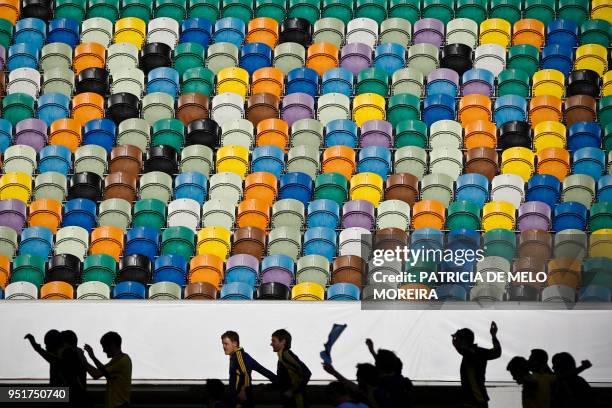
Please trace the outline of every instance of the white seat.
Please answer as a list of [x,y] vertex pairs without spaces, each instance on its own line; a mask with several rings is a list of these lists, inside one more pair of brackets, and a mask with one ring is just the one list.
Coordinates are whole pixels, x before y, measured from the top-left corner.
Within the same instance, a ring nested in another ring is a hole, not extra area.
[[199,225],[200,224],[201,210],[199,203],[192,199],[182,198],[171,201],[168,205],[168,227],[179,226],[183,226],[189,228],[196,233]]
[[3,155],[4,162],[3,165],[4,173],[17,172],[25,173],[31,175],[33,174],[37,164],[37,153],[30,145],[12,145],[6,149]]
[[169,17],[159,17],[149,21],[147,29],[147,43],[163,43],[169,46],[173,51],[179,39],[179,22]]
[[388,200],[381,201],[377,209],[377,217],[376,219],[377,229],[390,228],[399,228],[405,231],[408,231],[410,224],[410,218],[411,210],[409,204],[403,201],[394,199]]
[[174,282],[158,282],[151,285],[148,293],[149,299],[154,300],[177,300],[182,298],[182,291],[181,286]]
[[503,201],[510,202],[517,209],[523,201],[525,196],[524,187],[524,180],[520,176],[513,174],[502,174],[494,177],[491,184],[491,201]]
[[[117,71],[132,68],[137,68],[139,60],[139,50],[133,43],[116,43],[109,46],[107,50],[107,67],[112,76]],[[144,76],[143,78],[143,84],[144,82]]]
[[110,299],[110,287],[103,282],[93,281],[89,281],[81,284],[77,287],[77,299],[90,300],[106,300]]
[[145,76],[143,71],[137,68],[122,68],[115,71],[111,71],[112,79],[111,90],[111,94],[121,93],[123,92],[130,93],[140,98],[142,97],[145,87]]
[[211,118],[217,122],[221,126],[227,121],[244,118],[245,113],[244,110],[244,103],[243,99],[239,94],[228,92],[224,92],[213,97],[211,113]]
[[542,302],[562,302],[571,303],[575,302],[575,296],[576,292],[575,289],[570,287],[566,285],[552,285],[543,289],[541,297],[542,297]]
[[362,257],[366,254],[370,254],[372,243],[372,236],[369,230],[359,227],[353,227],[349,228],[346,228],[341,231],[339,235],[339,255],[354,255]]
[[30,282],[20,281],[11,283],[5,287],[5,300],[31,300],[38,299],[38,289],[36,285]]
[[207,48],[206,67],[209,69],[216,75],[221,69],[229,67],[234,67],[238,66],[239,60],[239,51],[236,45],[229,43],[222,42],[218,43],[212,44]]
[[174,98],[169,94],[162,92],[156,92],[145,95],[142,99],[142,117],[151,126],[160,119],[169,119],[174,118]]
[[231,172],[220,172],[210,176],[209,196],[211,200],[216,199],[224,201],[227,203],[234,203],[235,206],[241,199],[243,192],[242,180],[239,174]]
[[429,169],[431,173],[446,174],[454,180],[458,178],[462,171],[463,167],[463,152],[457,148],[451,147],[434,147],[429,155],[430,163],[430,167]]
[[459,18],[448,21],[446,28],[446,43],[451,44],[458,43],[468,45],[473,49],[477,46],[478,40],[478,24],[473,20],[465,18]]
[[460,149],[463,145],[463,140],[462,136],[463,130],[460,123],[452,120],[441,120],[433,123],[430,127],[429,143],[431,148],[448,147],[454,149]]
[[106,48],[110,46],[113,34],[113,22],[107,19],[99,17],[93,17],[83,21],[81,27],[81,43],[95,42],[101,44]]
[[58,229],[56,236],[54,251],[56,255],[65,254],[71,254],[77,257],[82,261],[83,261],[87,253],[89,246],[89,235],[88,231],[81,227],[77,226],[69,226]]
[[18,93],[24,93],[29,95],[36,99],[40,92],[41,75],[38,71],[32,68],[18,68],[9,72],[9,78],[7,86],[7,94]]
[[474,68],[490,70],[497,78],[501,71],[505,69],[506,61],[506,52],[505,48],[498,44],[484,44],[479,46],[475,49]]
[[253,123],[245,119],[242,118],[224,122],[221,127],[221,142],[222,146],[233,145],[238,145],[250,149],[253,147],[255,139],[255,131]]
[[372,19],[363,17],[354,19],[348,22],[346,40],[347,43],[353,43],[357,42],[366,44],[373,49],[377,43],[379,30],[377,22]]
[[233,228],[235,220],[235,206],[225,200],[217,199],[211,199],[204,203],[202,211],[202,218],[201,222],[203,227],[221,226],[228,230]]
[[338,119],[349,119],[351,110],[350,107],[350,100],[347,95],[339,93],[328,93],[320,96],[318,99],[317,118],[325,127],[330,121]]

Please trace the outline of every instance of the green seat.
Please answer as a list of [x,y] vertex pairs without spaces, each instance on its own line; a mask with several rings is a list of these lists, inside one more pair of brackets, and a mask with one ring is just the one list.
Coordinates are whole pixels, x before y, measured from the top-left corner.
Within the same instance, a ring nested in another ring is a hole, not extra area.
[[404,68],[394,72],[391,79],[392,85],[392,93],[393,95],[401,93],[409,93],[421,97],[424,91],[424,76],[419,70],[412,68]]
[[491,0],[489,4],[490,8],[489,18],[498,18],[506,20],[512,24],[521,19],[522,0]]
[[402,121],[413,119],[416,120],[420,119],[420,99],[418,96],[407,93],[402,94],[395,94],[389,98],[387,114],[387,120],[392,124],[394,128]]
[[530,78],[539,68],[539,50],[532,45],[526,44],[522,44],[520,45],[516,45],[509,48],[507,56],[507,64],[506,68],[519,69],[527,73]]
[[455,6],[455,18],[466,18],[474,21],[479,24],[487,18],[487,6],[488,2],[485,0],[457,0]]
[[176,46],[173,59],[174,63],[174,68],[182,75],[190,68],[203,67],[205,59],[205,50],[201,44],[188,42],[186,43],[181,43]]
[[151,125],[160,120],[172,118],[174,117],[174,98],[169,94],[162,92],[153,92],[155,93],[150,93],[144,96],[141,101],[142,107],[141,111],[142,118],[146,120]]
[[583,22],[580,27],[580,45],[591,44],[599,44],[607,48],[612,41],[612,24],[604,20],[595,19],[593,20],[588,20]]
[[135,202],[134,206],[132,223],[133,227],[142,226],[154,228],[158,230],[165,226],[166,220],[166,205],[163,201],[156,199],[142,199]]
[[525,0],[524,5],[524,18],[529,18],[538,20],[542,22],[545,26],[549,24],[555,17],[557,0]]
[[418,70],[425,76],[430,75],[428,74],[439,67],[439,50],[435,45],[426,43],[419,43],[411,46],[408,50],[408,68],[412,68]]
[[318,175],[315,180],[315,186],[314,199],[329,199],[334,201],[341,205],[347,200],[348,192],[348,181],[342,174],[333,172],[323,173]]
[[213,152],[210,147],[202,145],[190,145],[181,150],[180,172],[199,172],[203,174],[208,178],[213,167]]
[[519,95],[525,98],[529,96],[529,75],[524,71],[520,69],[506,69],[501,72],[498,77],[498,84],[497,91],[499,96],[507,95],[511,94],[515,95]]
[[386,97],[388,93],[388,77],[385,71],[377,68],[367,68],[360,71],[357,76],[357,82],[355,90],[355,94],[357,95],[365,93],[375,93],[380,95]]
[[419,179],[422,179],[427,168],[427,153],[424,148],[417,146],[406,146],[399,148],[395,151],[394,160],[394,165],[395,173],[410,173]]
[[321,12],[323,17],[331,17],[336,18],[342,21],[346,24],[353,18],[353,4],[352,0],[322,0],[322,8]]
[[87,18],[92,18],[97,17],[104,18],[111,21],[116,21],[119,17],[119,0],[88,0],[87,12],[86,14]]
[[64,68],[70,70],[72,69],[72,49],[67,43],[51,43],[47,44],[42,48],[40,61],[39,64],[43,72],[56,68]]
[[453,196],[454,181],[452,177],[446,174],[432,173],[423,177],[421,181],[421,200],[436,200],[442,203],[445,207],[449,206]]
[[74,77],[75,77],[74,73],[71,69],[63,67],[54,68],[45,70],[43,74],[43,82],[41,90],[41,94],[54,93],[60,93],[70,97],[73,94],[75,86]]
[[14,229],[7,226],[0,226],[0,255],[12,259],[14,255],[17,248],[17,243],[18,239],[17,237],[17,233]]
[[486,257],[493,256],[498,256],[504,258],[510,262],[511,262],[515,256],[516,246],[516,237],[514,232],[510,230],[499,228],[501,229],[494,229],[487,231],[484,235],[484,254]]
[[557,7],[558,8],[557,19],[571,20],[575,21],[579,25],[589,19],[589,0],[559,0]]
[[302,18],[308,21],[312,26],[319,18],[319,10],[320,4],[319,0],[288,0],[288,17],[293,18]]
[[453,18],[454,10],[454,0],[423,0],[423,7],[422,11],[425,18],[434,18],[439,20],[446,24]]
[[13,24],[9,21],[0,17],[0,43],[6,50],[12,44]]
[[595,203],[591,206],[589,214],[589,231],[596,231],[602,229],[607,229],[612,228],[612,202],[608,201],[604,201]]
[[361,18],[363,17],[368,18],[375,20],[379,25],[386,19],[387,15],[387,0],[356,0],[355,5],[355,18]]
[[468,229],[475,230],[479,229],[480,223],[480,208],[477,203],[470,201],[454,201],[447,207],[446,228],[450,230],[463,229]]
[[83,19],[85,15],[85,5],[83,1],[79,0],[55,0],[54,19],[64,18],[68,18],[76,21],[80,23]]
[[207,50],[206,67],[215,74],[224,68],[238,66],[239,58],[239,51],[237,46],[231,43],[221,42],[219,43],[211,44]]
[[112,285],[115,279],[117,271],[117,265],[115,260],[112,256],[105,254],[93,254],[86,257],[83,264],[83,271],[82,280],[83,282],[96,281],[102,282],[110,286]]
[[389,17],[400,17],[412,22],[416,21],[420,18],[421,10],[421,0],[389,0]]
[[246,25],[251,19],[253,15],[253,2],[249,0],[222,0],[222,17],[232,17],[237,18],[244,21]]
[[428,132],[427,125],[422,121],[415,119],[411,119],[409,120],[401,120],[395,127],[395,147],[399,148],[407,146],[416,146],[422,148],[427,148]]
[[293,199],[282,199],[275,202],[272,207],[272,212],[271,223],[273,228],[284,227],[282,226],[299,229],[303,227],[305,218],[304,214],[305,210],[304,204],[300,201]]
[[172,18],[180,23],[186,18],[187,0],[156,0],[155,3],[154,14],[155,18],[164,17]]
[[306,118],[298,120],[292,124],[290,135],[290,146],[292,147],[300,145],[306,145],[318,148],[322,147],[323,141],[324,127],[322,123],[315,119]]
[[612,258],[604,257],[594,257],[585,259],[584,260],[582,265],[583,269],[581,277],[582,282],[581,283],[582,286],[592,285],[596,285],[608,288],[608,289],[612,290],[612,273],[609,272],[612,270]]
[[186,70],[182,76],[181,89],[181,93],[199,93],[204,94],[210,97],[213,93],[214,88],[215,74],[210,69],[202,67],[194,67]]
[[307,255],[298,259],[297,264],[296,281],[297,283],[308,282],[312,282],[317,283],[323,286],[327,285],[329,278],[330,267],[328,259],[320,255]]
[[[416,262],[411,260],[407,261],[405,265],[405,269],[407,274],[412,277],[413,282],[410,283],[424,284],[431,288],[433,288],[439,285],[435,280],[431,279],[427,279],[427,277],[434,273],[438,272],[438,264],[434,261],[426,261],[422,259],[418,259]],[[421,274],[421,272],[425,272],[428,274]]]
[[168,145],[174,148],[177,152],[181,151],[184,143],[185,135],[185,128],[182,122],[177,119],[162,119],[155,122],[152,127],[152,134],[151,145]]
[[215,0],[190,0],[188,10],[188,17],[192,18],[196,17],[203,18],[211,22],[215,22],[220,17],[219,8],[220,2]]
[[286,15],[285,0],[255,0],[255,17],[267,17],[271,18],[275,20],[280,24],[285,19]]
[[612,151],[612,123],[609,123],[605,125],[603,135],[603,146],[607,153],[608,152]]
[[123,199],[117,198],[110,198],[112,199],[107,199],[101,202],[99,206],[98,217],[98,226],[113,226],[126,231],[130,224],[131,220],[131,203]]
[[194,231],[187,227],[181,226],[176,226],[165,229],[162,234],[161,251],[162,256],[170,254],[183,256],[187,260],[191,259],[195,251],[195,235]]
[[22,120],[34,117],[35,109],[34,111],[35,100],[31,95],[23,93],[12,93],[3,98],[2,103],[2,117],[10,121],[13,126]]
[[24,281],[29,282],[39,287],[44,283],[45,273],[45,259],[39,256],[30,254],[25,254],[14,257],[12,265],[11,282],[15,282]]
[[152,7],[153,0],[122,0],[122,6],[120,10],[120,14],[121,18],[132,17],[138,18],[142,20],[146,23],[150,21],[152,15],[153,5]]
[[601,125],[605,128],[612,122],[612,95],[604,97],[599,100],[599,121]]
[[380,30],[379,43],[396,43],[402,45],[405,49],[409,46],[411,39],[412,26],[410,21],[400,18],[390,18],[383,21],[380,26]]

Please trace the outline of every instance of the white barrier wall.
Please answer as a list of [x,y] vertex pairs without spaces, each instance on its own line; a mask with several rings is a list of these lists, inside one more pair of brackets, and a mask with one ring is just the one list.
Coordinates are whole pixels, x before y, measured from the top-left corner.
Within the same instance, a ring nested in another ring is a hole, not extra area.
[[503,350],[503,357],[490,363],[487,377],[488,381],[512,381],[505,368],[511,357],[517,355],[527,356],[531,348],[545,348],[551,355],[561,351],[571,352],[577,360],[590,359],[595,365],[583,375],[591,382],[612,382],[612,311],[461,310],[447,311],[402,310],[362,311],[359,302],[277,302],[120,301],[115,300],[104,302],[13,301],[0,303],[0,347],[2,358],[0,365],[0,380],[31,379],[44,379],[48,377],[48,367],[23,338],[29,331],[42,343],[45,332],[51,328],[75,330],[80,344],[91,343],[101,361],[106,361],[99,344],[99,337],[108,330],[118,331],[124,339],[124,350],[133,358],[134,380],[179,380],[186,381],[228,377],[228,361],[221,348],[220,335],[226,330],[238,330],[245,350],[267,367],[276,370],[276,357],[269,346],[270,335],[276,328],[286,328],[292,333],[294,350],[312,370],[314,381],[331,378],[321,368],[319,353],[333,323],[347,323],[348,327],[333,349],[332,356],[338,369],[350,377],[354,377],[355,363],[372,361],[364,342],[365,337],[372,337],[376,346],[395,350],[404,362],[404,373],[414,380],[431,381],[458,381],[460,358],[451,345],[451,333],[464,326],[474,329],[479,346],[490,346],[489,324],[492,319],[497,322]]

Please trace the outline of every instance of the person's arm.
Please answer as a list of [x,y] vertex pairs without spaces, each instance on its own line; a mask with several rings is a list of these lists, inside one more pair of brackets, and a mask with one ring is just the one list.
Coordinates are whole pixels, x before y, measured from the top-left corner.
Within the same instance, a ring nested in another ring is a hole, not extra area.
[[496,359],[500,357],[502,353],[501,345],[497,337],[498,328],[495,322],[493,320],[491,323],[490,332],[492,339],[493,348],[488,350],[487,351],[486,356],[487,360],[492,360]]
[[563,373],[555,374],[555,378],[561,380],[577,376],[578,375],[584,371],[592,367],[592,363],[588,360],[583,360],[580,366],[573,370],[569,370],[569,371]]
[[374,348],[374,346],[373,341],[369,338],[367,338],[365,342],[371,355],[372,355],[375,360],[376,360],[377,356],[377,354]]
[[291,372],[289,373],[289,377],[291,381],[291,391],[295,392],[299,390],[304,388],[308,382],[311,374],[307,367],[290,351],[285,351],[282,356],[284,361],[290,368]]
[[264,376],[273,382],[277,381],[277,377],[274,373],[263,366],[253,358],[249,355],[244,355],[245,359],[246,366],[252,370],[257,372]]
[[355,383],[345,378],[342,374],[338,372],[332,364],[325,364],[324,362],[323,367],[325,371],[333,376],[347,388],[350,393],[360,394],[361,392],[358,387]]
[[31,334],[27,334],[23,339],[27,339],[30,343],[33,349],[44,359],[49,363],[53,363],[58,361],[60,358],[44,349],[40,344],[36,342],[34,336]]
[[84,349],[94,363],[95,367],[88,363],[87,362],[86,369],[90,376],[94,379],[98,379],[104,377],[108,379],[110,375],[107,369],[96,357],[90,345],[85,344]]

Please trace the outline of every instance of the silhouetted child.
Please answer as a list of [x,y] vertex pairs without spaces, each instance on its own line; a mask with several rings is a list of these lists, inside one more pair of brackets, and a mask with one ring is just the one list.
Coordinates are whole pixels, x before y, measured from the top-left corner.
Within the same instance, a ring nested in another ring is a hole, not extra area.
[[208,379],[206,383],[206,388],[208,399],[207,408],[227,408],[225,392],[225,387],[222,381],[218,379]]
[[493,348],[487,349],[477,346],[474,342],[474,334],[470,329],[466,328],[461,329],[452,335],[452,343],[458,352],[463,357],[460,368],[461,384],[464,395],[465,401],[469,406],[479,408],[487,408],[489,399],[485,385],[487,361],[499,358],[502,352],[501,346],[497,336],[498,329],[496,323],[492,321],[490,329],[490,333],[492,337]]
[[379,385],[379,378],[377,369],[374,365],[367,363],[357,364],[357,369],[356,374],[357,384],[356,384],[349,380],[336,370],[332,364],[323,364],[324,370],[336,378],[348,392],[354,400],[362,403],[372,408],[379,408],[376,396],[377,388]]
[[278,383],[282,390],[283,406],[287,408],[303,408],[308,406],[305,397],[306,388],[311,376],[311,372],[305,364],[295,355],[291,349],[291,345],[292,339],[290,333],[284,329],[279,329],[274,332],[271,337],[271,346],[273,351],[277,353],[278,357],[277,375]]
[[61,331],[61,336],[64,342],[64,346],[61,357],[64,363],[65,375],[68,385],[71,405],[77,408],[86,408],[90,406],[86,389],[87,385],[87,362],[83,350],[78,347],[78,339],[76,334],[70,330]]
[[64,346],[64,342],[60,332],[58,330],[52,329],[47,332],[44,337],[45,349],[37,342],[32,334],[26,334],[24,338],[28,340],[35,351],[44,359],[49,363],[49,386],[64,387],[69,385],[65,377],[63,362],[61,358],[62,350]]
[[221,337],[223,349],[226,355],[230,357],[229,373],[230,383],[229,391],[230,395],[230,407],[241,408],[248,408],[253,406],[252,387],[252,371],[258,372],[274,383],[276,380],[276,375],[261,365],[240,347],[240,341],[238,333],[231,331],[226,331]]
[[513,378],[518,384],[522,385],[522,408],[551,408],[551,403],[552,390],[555,379],[554,375],[550,373],[531,372],[529,363],[525,358],[517,356],[511,359],[507,367]]
[[548,364],[548,354],[545,350],[541,349],[532,349],[528,361],[530,370],[535,373],[546,374],[552,374],[553,372]]
[[411,406],[410,402],[413,385],[410,379],[402,375],[403,363],[395,353],[389,350],[384,349],[380,349],[376,353],[373,343],[371,339],[366,339],[366,344],[370,352],[373,356],[375,360],[375,364],[379,377],[377,390],[375,392],[375,397],[380,408],[384,408],[403,407],[407,408]]
[[326,387],[326,393],[331,403],[337,408],[369,408],[369,406],[365,404],[354,399],[349,389],[347,389],[344,383],[339,381],[335,381],[329,383]]
[[594,398],[592,394],[592,389],[586,380],[578,374],[591,367],[591,363],[587,360],[583,360],[580,367],[577,367],[575,360],[572,355],[566,352],[562,352],[554,355],[552,358],[552,366],[556,381],[553,390],[552,407],[557,408],[594,407]]

